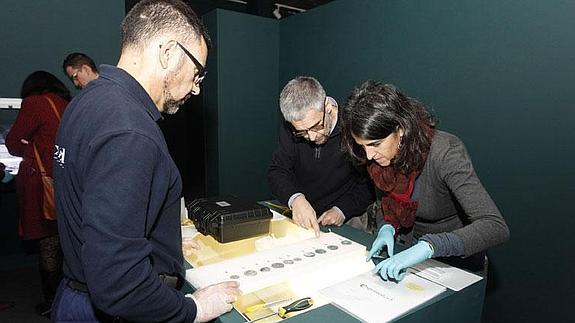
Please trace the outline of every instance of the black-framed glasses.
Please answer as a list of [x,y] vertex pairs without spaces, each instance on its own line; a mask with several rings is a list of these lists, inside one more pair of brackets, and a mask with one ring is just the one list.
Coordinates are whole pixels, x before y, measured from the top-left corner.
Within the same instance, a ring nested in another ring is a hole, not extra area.
[[194,83],[198,85],[202,82],[205,77],[207,73],[207,68],[204,67],[182,44],[176,41],[176,43],[192,61],[196,67],[198,71],[195,78]]
[[298,138],[304,138],[308,136],[310,131],[323,135],[323,134],[319,133],[325,128],[325,118],[326,112],[325,114],[326,109],[325,104],[325,98],[324,101],[323,106],[322,113],[323,111],[322,119],[312,126],[306,129],[302,130],[297,130],[292,126],[294,125],[291,126],[293,135]]

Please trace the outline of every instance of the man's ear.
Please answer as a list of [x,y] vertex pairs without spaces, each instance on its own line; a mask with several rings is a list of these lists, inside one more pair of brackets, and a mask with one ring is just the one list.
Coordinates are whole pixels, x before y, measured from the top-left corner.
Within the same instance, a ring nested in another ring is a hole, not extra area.
[[331,103],[331,102],[326,95],[324,102],[324,107],[327,106],[326,113],[330,115],[334,108],[334,107]]
[[170,60],[174,60],[175,59],[174,55],[177,44],[174,40],[169,40],[164,42],[160,43],[159,48],[158,58],[163,69],[167,69],[169,66]]
[[81,66],[81,70],[87,75],[93,75],[97,73],[88,65],[84,64]]

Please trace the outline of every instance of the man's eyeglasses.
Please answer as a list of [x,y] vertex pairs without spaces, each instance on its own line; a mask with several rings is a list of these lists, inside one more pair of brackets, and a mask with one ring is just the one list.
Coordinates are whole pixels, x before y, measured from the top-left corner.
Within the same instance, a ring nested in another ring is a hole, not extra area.
[[192,61],[196,67],[198,71],[195,77],[194,84],[198,85],[202,82],[205,77],[207,73],[207,69],[186,49],[183,45],[178,42],[176,42],[177,44]]
[[315,132],[322,135],[324,135],[319,132],[322,131],[325,127],[325,118],[326,112],[325,114],[326,107],[325,109],[325,104],[324,102],[322,111],[323,111],[322,119],[312,126],[304,130],[297,130],[292,126],[292,133],[295,137],[300,138],[304,138],[308,136],[310,131]]

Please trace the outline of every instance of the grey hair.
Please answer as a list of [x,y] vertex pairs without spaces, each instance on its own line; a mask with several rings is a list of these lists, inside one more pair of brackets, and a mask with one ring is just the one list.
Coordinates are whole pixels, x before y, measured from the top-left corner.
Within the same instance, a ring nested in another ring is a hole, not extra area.
[[287,83],[284,87],[281,93],[279,102],[281,111],[285,120],[289,122],[296,120],[302,120],[307,112],[311,109],[315,109],[321,111],[324,107],[323,103],[326,96],[326,92],[318,81],[318,80],[312,77],[304,76],[298,76]]

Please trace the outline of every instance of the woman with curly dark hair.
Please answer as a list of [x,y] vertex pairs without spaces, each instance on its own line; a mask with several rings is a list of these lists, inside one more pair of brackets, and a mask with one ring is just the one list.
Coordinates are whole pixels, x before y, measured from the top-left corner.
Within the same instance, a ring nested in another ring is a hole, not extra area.
[[[355,160],[365,164],[376,187],[378,199],[372,208],[373,220],[366,222],[380,229],[367,258],[377,255],[386,245],[389,257],[376,266],[382,278],[399,280],[403,278],[406,268],[433,257],[450,264],[475,271],[483,269],[486,249],[507,241],[509,230],[498,208],[482,185],[473,168],[471,160],[461,140],[456,136],[436,129],[437,122],[419,101],[401,94],[394,86],[373,81],[367,81],[353,91],[342,111],[344,127],[343,146]],[[402,243],[408,248],[394,255],[394,243]]]
[[[46,219],[43,213],[43,189],[41,179],[41,169],[44,168],[48,176],[52,176],[52,161],[55,139],[61,116],[70,98],[70,93],[64,84],[52,74],[44,71],[36,71],[29,75],[23,83],[21,90],[22,104],[16,120],[6,138],[6,145],[11,155],[23,157],[16,179],[16,188],[18,197],[19,215],[19,234],[22,240],[37,240],[39,244],[40,256],[40,273],[45,302],[37,306],[36,311],[42,315],[49,314],[52,301],[61,277],[62,258],[56,221]],[[35,149],[38,153],[39,161],[36,157]]]

